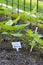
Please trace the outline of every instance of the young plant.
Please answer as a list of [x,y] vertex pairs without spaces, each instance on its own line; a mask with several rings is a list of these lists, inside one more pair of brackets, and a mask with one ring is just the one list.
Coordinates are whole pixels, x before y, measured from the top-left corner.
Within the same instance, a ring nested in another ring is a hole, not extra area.
[[43,40],[41,38],[40,40],[40,35],[37,33],[35,33],[31,30],[27,30],[25,36],[24,34],[23,40],[26,45],[26,49],[30,48],[28,47],[31,46],[30,52],[32,52],[32,49],[37,46],[38,48],[40,45],[40,49],[43,45]]

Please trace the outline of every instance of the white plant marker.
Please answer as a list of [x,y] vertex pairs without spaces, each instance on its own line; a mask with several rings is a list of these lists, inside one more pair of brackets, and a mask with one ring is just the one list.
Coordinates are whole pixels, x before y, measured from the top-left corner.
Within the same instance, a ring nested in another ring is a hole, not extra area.
[[16,49],[17,49],[18,52],[20,47],[21,49],[21,42],[12,42],[12,47]]

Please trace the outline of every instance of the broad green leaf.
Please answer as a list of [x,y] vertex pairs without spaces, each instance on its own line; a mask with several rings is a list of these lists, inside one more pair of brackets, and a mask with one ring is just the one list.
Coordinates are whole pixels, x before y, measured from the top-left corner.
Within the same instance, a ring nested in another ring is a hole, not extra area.
[[37,38],[37,39],[34,40],[38,43],[38,44],[43,46],[43,40]]
[[43,47],[43,40],[39,39],[39,41],[38,41],[40,45],[42,45]]
[[42,30],[43,28],[43,24],[38,24],[38,28],[39,26]]
[[6,35],[10,33],[6,32],[2,32],[1,34],[2,34]]
[[13,35],[11,36],[18,37],[22,37],[24,35],[20,33],[15,33],[10,35]]
[[31,31],[33,30],[28,30],[27,29],[26,34],[28,37],[32,37],[33,32]]
[[33,48],[36,44],[35,43],[35,42],[36,41],[31,41],[30,44]]
[[20,25],[13,26],[15,27],[15,30],[22,30],[28,25],[24,24],[22,24]]
[[12,22],[14,21],[10,20],[6,22],[5,25],[12,25],[14,23]]
[[33,35],[32,35],[34,39],[39,39],[40,37],[41,36],[37,33],[33,33]]

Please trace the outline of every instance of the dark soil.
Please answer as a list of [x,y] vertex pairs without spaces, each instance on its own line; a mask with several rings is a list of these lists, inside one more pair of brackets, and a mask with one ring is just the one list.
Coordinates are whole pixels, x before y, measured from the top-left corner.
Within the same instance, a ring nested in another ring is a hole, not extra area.
[[0,16],[0,21],[2,21],[6,20],[5,16],[2,14]]
[[1,14],[0,15],[0,22],[7,21],[9,18],[7,15]]
[[43,59],[39,58],[38,56],[33,54],[33,55],[28,53],[28,52],[21,50],[18,52],[14,50],[1,50],[0,48],[0,65],[43,65]]

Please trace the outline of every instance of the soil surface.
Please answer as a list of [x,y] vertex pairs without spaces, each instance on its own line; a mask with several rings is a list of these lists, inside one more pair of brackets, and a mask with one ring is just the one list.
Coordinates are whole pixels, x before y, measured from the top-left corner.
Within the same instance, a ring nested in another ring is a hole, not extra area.
[[38,57],[37,56],[37,55],[32,54],[34,55],[32,55],[25,51],[20,50],[18,53],[16,50],[3,50],[5,49],[1,50],[0,48],[0,65],[43,65],[43,59]]
[[2,14],[0,16],[0,22],[2,22],[8,20],[8,16],[6,16]]

